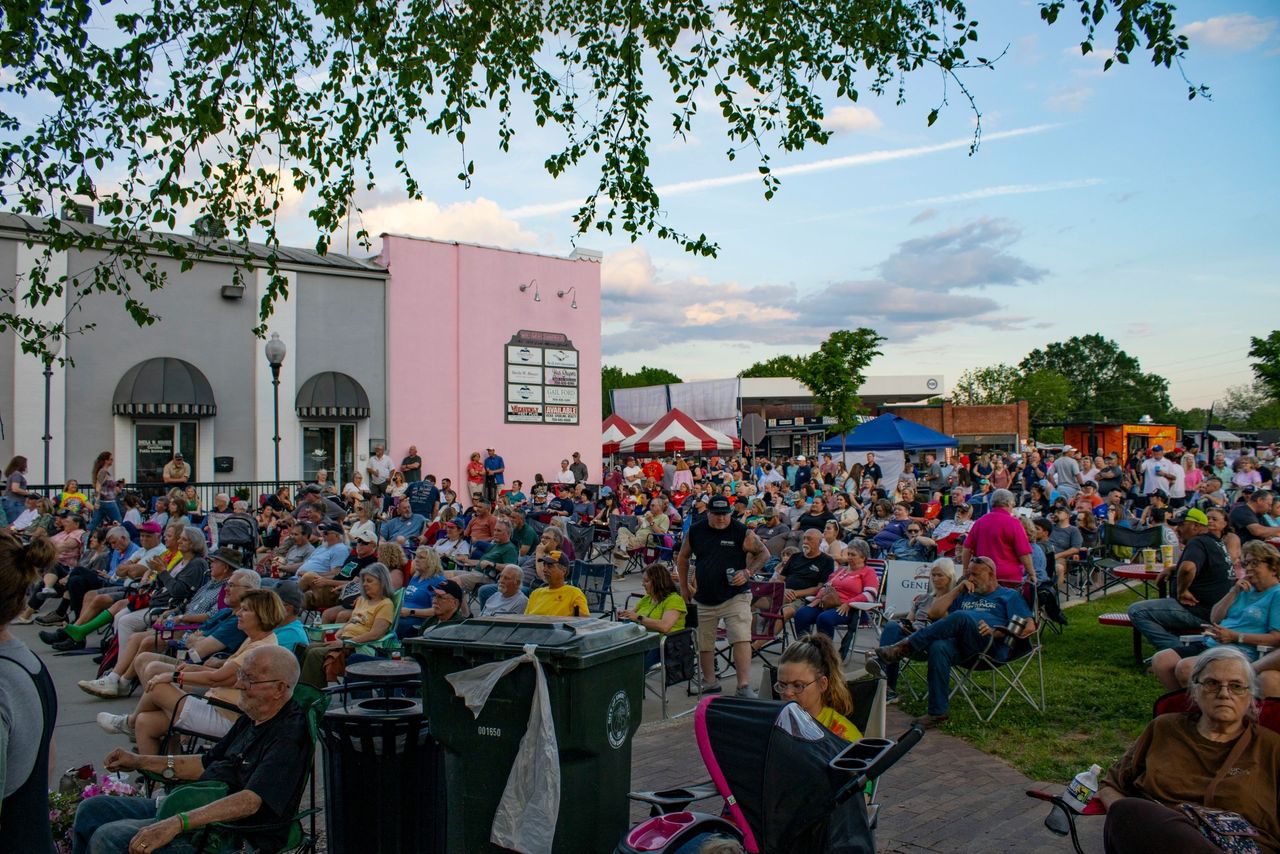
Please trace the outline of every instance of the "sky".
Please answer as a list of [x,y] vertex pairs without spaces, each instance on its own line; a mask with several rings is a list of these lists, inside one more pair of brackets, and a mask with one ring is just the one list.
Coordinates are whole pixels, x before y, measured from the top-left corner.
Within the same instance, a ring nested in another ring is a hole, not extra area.
[[[1175,406],[1208,406],[1229,386],[1249,382],[1248,339],[1280,327],[1280,157],[1276,156],[1280,117],[1280,5],[1268,2],[1180,3],[1177,20],[1192,42],[1184,74],[1212,89],[1212,100],[1190,99],[1178,69],[1154,69],[1144,58],[1103,71],[1106,31],[1096,53],[1081,57],[1079,22],[1068,13],[1052,28],[1041,22],[1035,2],[971,2],[982,36],[974,55],[1004,54],[995,68],[965,77],[982,113],[982,146],[970,156],[974,115],[955,90],[932,128],[925,117],[943,96],[936,72],[908,76],[906,104],[865,95],[856,102],[828,102],[829,143],[796,153],[770,152],[782,189],[766,202],[754,162],[744,155],[729,163],[718,112],[709,98],[687,139],[670,138],[662,101],[655,105],[653,169],[669,224],[719,243],[717,258],[691,257],[676,244],[647,235],[636,242],[595,232],[577,238],[577,245],[602,251],[605,362],[633,370],[643,365],[670,369],[686,379],[728,376],[771,355],[810,352],[834,329],[869,326],[887,338],[869,374],[942,374],[949,389],[964,369],[1019,360],[1034,348],[1073,336],[1100,332],[1168,380]],[[410,148],[409,161],[425,185],[427,199],[411,203],[397,187],[390,152],[374,166],[387,179],[362,201],[360,221],[371,233],[397,232],[557,254],[571,253],[575,236],[570,216],[594,184],[595,173],[583,166],[555,181],[541,167],[560,139],[518,119],[511,153],[499,152],[491,119],[483,118],[470,134],[466,155],[477,167],[469,188],[454,179],[463,155],[453,143],[424,135]],[[301,206],[281,223],[283,242],[311,246],[314,239]]]

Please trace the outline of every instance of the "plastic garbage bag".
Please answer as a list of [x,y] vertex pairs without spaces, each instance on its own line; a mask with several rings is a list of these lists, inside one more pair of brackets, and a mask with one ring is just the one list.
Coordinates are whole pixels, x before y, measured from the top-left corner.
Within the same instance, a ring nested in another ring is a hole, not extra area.
[[491,693],[501,679],[517,667],[527,663],[535,668],[535,693],[526,732],[522,738],[494,818],[490,839],[493,844],[525,854],[551,854],[560,801],[560,772],[558,750],[545,674],[535,654],[536,645],[525,644],[521,655],[504,661],[492,662],[445,676],[455,693],[478,718]]

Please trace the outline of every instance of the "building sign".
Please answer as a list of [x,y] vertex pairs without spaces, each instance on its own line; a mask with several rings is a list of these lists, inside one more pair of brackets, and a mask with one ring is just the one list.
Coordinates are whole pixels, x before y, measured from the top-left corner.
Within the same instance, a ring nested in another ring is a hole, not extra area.
[[505,346],[505,419],[507,423],[524,423],[576,425],[580,422],[579,399],[579,353],[567,336],[557,333],[520,330]]

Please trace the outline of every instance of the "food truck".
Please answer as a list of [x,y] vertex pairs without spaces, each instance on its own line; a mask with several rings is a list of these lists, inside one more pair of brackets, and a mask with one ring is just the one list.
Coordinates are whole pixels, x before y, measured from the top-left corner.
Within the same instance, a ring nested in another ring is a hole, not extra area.
[[1153,445],[1161,445],[1167,451],[1178,445],[1179,429],[1176,425],[1145,423],[1117,423],[1077,422],[1064,425],[1064,443],[1095,456],[1116,453],[1123,462],[1133,455],[1143,453]]

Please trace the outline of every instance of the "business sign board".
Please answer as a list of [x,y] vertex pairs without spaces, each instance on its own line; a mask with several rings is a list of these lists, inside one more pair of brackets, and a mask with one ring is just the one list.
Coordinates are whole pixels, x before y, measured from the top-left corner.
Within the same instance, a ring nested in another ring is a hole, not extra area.
[[510,423],[576,425],[580,422],[579,399],[579,353],[567,336],[560,333],[521,330],[505,345],[505,422]]

